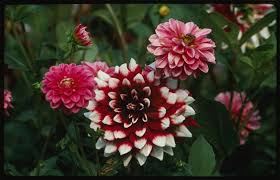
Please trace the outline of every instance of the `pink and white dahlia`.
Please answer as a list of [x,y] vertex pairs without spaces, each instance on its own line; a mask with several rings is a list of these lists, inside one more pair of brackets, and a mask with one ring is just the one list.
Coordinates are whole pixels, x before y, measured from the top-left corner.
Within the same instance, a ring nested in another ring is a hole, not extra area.
[[85,113],[85,116],[91,120],[90,127],[96,131],[99,129],[104,131],[104,135],[97,140],[96,145],[97,149],[105,148],[103,155],[107,157],[117,152],[124,157],[123,161],[125,167],[128,165],[132,157],[136,158],[141,166],[145,163],[146,159],[150,155],[160,160],[163,160],[164,152],[173,156],[172,148],[176,147],[175,137],[191,137],[192,135],[187,126],[194,125],[191,115],[195,114],[194,110],[190,105],[194,100],[185,89],[173,90],[164,85],[160,84],[155,85],[154,70],[147,73],[137,64],[134,59],[131,59],[129,64],[123,64],[119,67],[115,66],[115,74],[111,75],[99,70],[95,79],[98,87],[95,91],[95,96],[94,100],[90,102],[87,108],[90,111]]
[[73,36],[75,40],[79,45],[86,46],[91,46],[92,44],[91,38],[90,37],[90,33],[85,30],[88,27],[81,24],[79,24],[79,25],[75,27],[74,31]]
[[[259,116],[259,111],[257,110],[255,111],[252,101],[246,100],[246,95],[244,92],[238,93],[240,92],[234,92],[232,93],[233,95],[232,100],[231,99],[231,92],[223,92],[218,94],[215,98],[215,100],[224,104],[228,111],[230,112],[232,120],[236,123],[238,123],[239,116],[240,118],[239,124],[238,126],[240,130],[239,132],[240,138],[240,144],[244,144],[250,132],[256,130],[260,128],[260,121],[258,121],[262,118]],[[231,100],[233,102],[230,105]]]
[[12,99],[12,95],[10,91],[5,89],[4,90],[4,110],[6,115],[9,116],[9,114],[8,110],[14,107],[13,106],[11,103]]
[[167,22],[159,24],[155,30],[156,34],[151,35],[149,38],[150,43],[152,43],[147,46],[147,50],[151,53],[156,56],[155,61],[155,65],[157,69],[160,69],[163,74],[167,77],[172,77],[181,79],[185,79],[189,76],[193,74],[196,78],[200,71],[207,73],[208,71],[208,63],[216,63],[215,59],[214,50],[215,44],[211,39],[205,38],[211,31],[211,29],[201,29],[196,25],[192,22],[185,23],[175,19],[171,19]]
[[45,93],[46,100],[50,102],[51,107],[54,109],[58,108],[62,108],[68,112],[76,113],[82,108],[87,107],[89,100],[93,98],[92,90],[94,86],[94,80],[90,71],[86,70],[82,65],[70,64],[61,64],[59,65],[50,67],[49,71],[46,73],[42,82],[42,92]]

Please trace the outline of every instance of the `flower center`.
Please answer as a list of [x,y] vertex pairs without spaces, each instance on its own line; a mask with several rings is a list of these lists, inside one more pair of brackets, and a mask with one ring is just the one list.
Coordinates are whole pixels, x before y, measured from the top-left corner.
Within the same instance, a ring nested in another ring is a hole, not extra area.
[[64,77],[65,78],[61,80],[59,84],[61,88],[62,87],[67,88],[71,88],[74,83],[74,80],[72,78],[68,78]]
[[185,44],[189,45],[187,46],[193,45],[194,42],[196,37],[194,35],[190,34],[185,34],[187,35],[183,35],[182,38]]

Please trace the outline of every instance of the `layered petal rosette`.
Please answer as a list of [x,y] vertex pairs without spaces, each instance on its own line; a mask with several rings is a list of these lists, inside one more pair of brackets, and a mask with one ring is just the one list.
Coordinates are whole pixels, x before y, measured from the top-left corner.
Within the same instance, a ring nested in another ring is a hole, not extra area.
[[90,127],[96,131],[99,129],[104,132],[104,136],[100,137],[95,145],[97,149],[105,148],[104,153],[106,157],[118,152],[123,158],[124,167],[128,165],[132,157],[136,158],[141,166],[144,164],[148,156],[152,156],[162,161],[165,153],[173,155],[172,148],[176,147],[175,137],[193,137],[187,126],[193,125],[195,121],[190,117],[196,113],[190,105],[194,100],[186,90],[179,89],[175,90],[168,88],[166,85],[155,83],[154,71],[142,71],[141,67],[137,64],[134,59],[131,59],[129,64],[123,64],[119,67],[115,66],[115,73],[111,76],[99,70],[95,79],[98,87],[95,91],[95,96],[94,101],[91,101],[87,109],[91,111],[85,113],[85,116],[91,120]]
[[91,38],[90,37],[90,33],[86,31],[87,26],[85,26],[81,24],[79,24],[79,25],[75,27],[73,35],[74,38],[77,43],[82,46],[91,46],[92,44]]
[[185,79],[192,74],[195,78],[201,72],[207,73],[209,68],[208,67],[208,63],[216,63],[215,58],[214,51],[215,43],[211,39],[205,38],[211,31],[211,29],[201,29],[196,25],[192,22],[184,23],[178,20],[171,19],[167,22],[159,24],[155,30],[156,34],[151,35],[149,38],[150,43],[152,43],[147,46],[147,50],[151,53],[156,56],[155,61],[155,67],[160,70],[166,77],[170,77],[182,79]]
[[4,90],[4,110],[6,115],[9,116],[9,114],[8,110],[14,107],[13,106],[11,103],[12,101],[12,94],[9,90],[5,89]]
[[94,80],[91,72],[83,67],[82,65],[70,64],[61,64],[57,66],[52,66],[47,73],[46,73],[42,82],[42,91],[45,95],[46,100],[50,102],[50,106],[54,109],[58,108],[62,108],[68,112],[77,113],[81,108],[85,108],[88,104],[89,100],[93,98],[92,90],[94,86]]
[[248,100],[245,93],[243,92],[232,92],[234,93],[228,92],[220,92],[215,98],[215,100],[224,104],[228,111],[230,112],[232,120],[236,123],[238,123],[238,119],[240,118],[238,126],[240,130],[239,132],[240,138],[240,144],[244,144],[250,132],[256,130],[260,128],[260,121],[258,121],[262,118],[259,116],[259,111],[254,109],[254,106],[252,102]]

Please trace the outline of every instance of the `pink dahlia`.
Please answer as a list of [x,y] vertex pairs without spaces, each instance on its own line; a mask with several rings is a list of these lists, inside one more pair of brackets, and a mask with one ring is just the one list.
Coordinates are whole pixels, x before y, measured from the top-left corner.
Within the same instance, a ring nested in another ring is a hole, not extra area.
[[4,110],[6,114],[6,115],[10,115],[9,114],[8,110],[14,107],[13,106],[11,103],[12,99],[12,95],[10,91],[5,89],[4,90]]
[[168,22],[162,23],[158,25],[155,31],[157,33],[150,36],[148,40],[152,43],[147,46],[147,50],[151,53],[156,56],[155,61],[155,67],[160,70],[167,77],[172,77],[181,79],[185,79],[189,76],[193,74],[196,78],[200,71],[207,73],[208,71],[208,67],[207,63],[216,63],[215,60],[214,51],[215,43],[210,39],[206,38],[206,35],[210,33],[212,29],[201,29],[196,25],[192,22],[184,23],[178,20],[170,19]]
[[[251,101],[247,100],[246,95],[243,91],[242,93],[237,92],[233,92],[233,96],[231,100],[231,93],[229,92],[223,92],[218,94],[215,98],[215,100],[220,102],[226,106],[227,110],[231,113],[231,117],[234,122],[237,123],[240,116],[239,126],[238,124],[240,131],[239,130],[240,140],[240,144],[244,144],[245,143],[250,131],[253,131],[259,128],[260,128],[260,124],[259,120],[262,118],[259,115],[259,111],[255,111],[254,108],[253,104]],[[229,101],[232,101],[231,106]],[[229,111],[230,106],[231,108]],[[243,104],[243,109],[242,107]],[[242,109],[242,114],[241,112]]]
[[97,149],[105,148],[103,155],[107,157],[118,151],[120,155],[124,157],[123,162],[125,167],[128,165],[132,157],[136,158],[141,166],[145,163],[146,159],[150,155],[162,161],[164,153],[173,155],[172,148],[176,146],[175,141],[175,137],[191,137],[192,135],[187,127],[195,124],[190,116],[196,113],[190,105],[194,100],[186,90],[173,90],[162,84],[155,85],[154,70],[148,73],[144,73],[134,59],[131,59],[129,64],[123,64],[119,67],[115,66],[115,73],[111,76],[103,71],[99,71],[95,79],[97,83],[98,87],[95,91],[95,98],[91,102],[87,108],[89,112],[85,113],[85,117],[89,118],[91,121],[90,127],[96,131],[98,129],[104,131],[104,135],[97,140],[96,145]]
[[52,66],[47,73],[46,73],[42,82],[42,92],[45,93],[46,100],[50,102],[51,107],[54,109],[58,108],[62,108],[68,112],[76,113],[82,108],[87,107],[89,100],[93,98],[92,91],[94,85],[93,78],[91,72],[85,69],[82,65],[70,64],[61,64],[57,66]]
[[76,42],[80,45],[84,46],[88,46],[92,45],[92,42],[90,37],[90,33],[85,30],[88,27],[86,26],[81,25],[83,24],[79,24],[79,25],[75,27],[74,31],[73,36]]

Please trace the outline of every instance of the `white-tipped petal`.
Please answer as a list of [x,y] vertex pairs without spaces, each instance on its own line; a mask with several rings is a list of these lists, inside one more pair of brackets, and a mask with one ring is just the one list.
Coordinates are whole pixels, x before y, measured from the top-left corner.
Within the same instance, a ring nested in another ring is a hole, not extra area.
[[112,155],[114,153],[105,153],[104,151],[104,157],[108,157]]
[[177,97],[177,102],[184,102],[185,100],[188,96],[188,94],[186,90],[179,89],[176,91]]
[[145,81],[143,77],[139,72],[136,76],[135,74],[135,77],[133,79],[134,82],[139,83],[145,83]]
[[101,88],[107,87],[108,85],[106,82],[96,77],[94,79],[97,84],[98,87]]
[[129,155],[125,157],[123,161],[123,165],[126,167],[127,167],[132,158],[132,155]]
[[94,122],[97,123],[99,123],[101,120],[100,115],[97,111],[93,111],[89,116],[89,119]]
[[158,136],[154,137],[152,141],[153,143],[154,144],[160,147],[164,147],[166,144],[166,136],[161,135],[163,136]]
[[175,104],[177,99],[177,94],[175,93],[169,92],[167,100],[167,103],[171,104]]
[[131,86],[131,85],[130,81],[126,78],[124,78],[122,82],[122,85],[127,86]]
[[174,138],[175,137],[171,134],[170,134],[166,136],[166,145],[171,147],[175,147],[176,145]]
[[150,144],[146,144],[140,151],[140,153],[144,155],[145,156],[149,156],[150,152],[151,153],[153,146]]
[[95,99],[96,101],[100,101],[104,99],[105,98],[105,94],[104,91],[96,89],[94,90],[95,94]]
[[107,143],[105,148],[104,153],[110,154],[113,153],[117,150],[117,146],[115,144],[111,143]]
[[172,123],[177,125],[178,124],[182,123],[185,119],[185,116],[181,115],[180,116],[176,116],[172,119]]
[[188,96],[185,100],[186,103],[189,104],[190,104],[196,100],[192,97],[190,96]]
[[148,140],[144,138],[140,138],[142,139],[139,139],[134,142],[134,146],[139,149],[142,149],[145,145],[147,141]]
[[118,150],[120,154],[121,155],[125,154],[131,151],[132,147],[132,146],[127,144],[123,144],[119,146]]
[[120,68],[120,72],[123,76],[127,76],[129,72],[128,67],[127,69],[127,64],[125,63],[121,65]]
[[170,120],[167,116],[165,119],[164,117],[161,121],[161,125],[162,129],[165,129],[169,127],[170,125]]
[[88,103],[88,106],[86,108],[87,110],[92,111],[94,108],[95,110],[96,104],[96,102],[92,100],[91,99]]
[[85,111],[84,116],[89,119],[89,116],[93,113],[91,112],[86,112]]
[[144,98],[143,100],[147,107],[150,107],[150,100],[148,98]]
[[113,109],[115,109],[117,104],[117,100],[112,100],[110,101],[109,102],[109,106]]
[[117,87],[120,80],[119,80],[115,78],[110,78],[108,82],[109,86],[109,88],[113,89]]
[[116,114],[113,119],[113,121],[117,122],[118,123],[122,123],[121,115],[120,114]]
[[96,130],[99,129],[101,126],[100,125],[93,122],[90,123],[90,128],[94,130],[94,131],[98,131]]
[[113,132],[108,130],[106,130],[104,134],[104,139],[111,141],[115,139],[114,136]]
[[114,73],[119,74],[120,68],[119,66],[115,66],[114,69]]
[[117,93],[115,92],[109,92],[108,95],[111,99],[116,99],[117,95]]
[[159,118],[163,118],[165,116],[166,112],[166,108],[162,107],[161,106],[158,110],[159,114]]
[[146,132],[146,128],[144,128],[140,130],[136,130],[135,133],[138,137],[142,137],[145,133]]
[[192,137],[192,136],[191,132],[187,129],[185,125],[181,125],[175,130],[177,131],[175,131],[177,136],[180,137]]
[[167,81],[166,86],[171,89],[176,89],[178,86],[178,80],[171,78],[167,78]]
[[143,88],[144,93],[145,92],[147,96],[150,96],[151,95],[151,91],[150,87],[147,86]]
[[194,109],[190,106],[186,106],[184,116],[187,117],[193,115],[195,115],[195,113]]
[[126,123],[123,124],[124,128],[129,128],[133,123],[132,122],[128,123],[124,122]]
[[162,96],[166,99],[168,98],[169,90],[167,87],[161,87],[160,90]]
[[141,167],[146,161],[147,157],[139,153],[137,154],[135,155],[137,156],[135,156],[138,161]]
[[163,146],[163,151],[168,154],[172,156],[174,155],[172,147],[166,146],[164,148]]
[[110,79],[110,75],[109,75],[101,70],[100,69],[97,73],[97,77],[102,80],[104,81],[108,81]]
[[108,125],[112,125],[113,123],[112,118],[111,117],[107,115],[107,117],[106,115],[102,121],[104,124]]
[[155,71],[152,71],[147,74],[147,78],[149,82],[153,82],[155,77],[154,72]]
[[126,135],[123,131],[117,130],[115,131],[114,132],[114,137],[117,139],[121,139],[126,137]]
[[153,147],[153,149],[150,155],[162,161],[163,159],[164,153],[163,152],[163,148],[161,147],[155,147],[157,146]]
[[132,72],[134,72],[136,69],[138,65],[137,65],[136,61],[132,58],[131,57],[129,64],[129,70]]
[[99,149],[97,150],[101,149],[105,147],[106,143],[102,137],[100,137],[97,141],[95,145],[96,149]]

